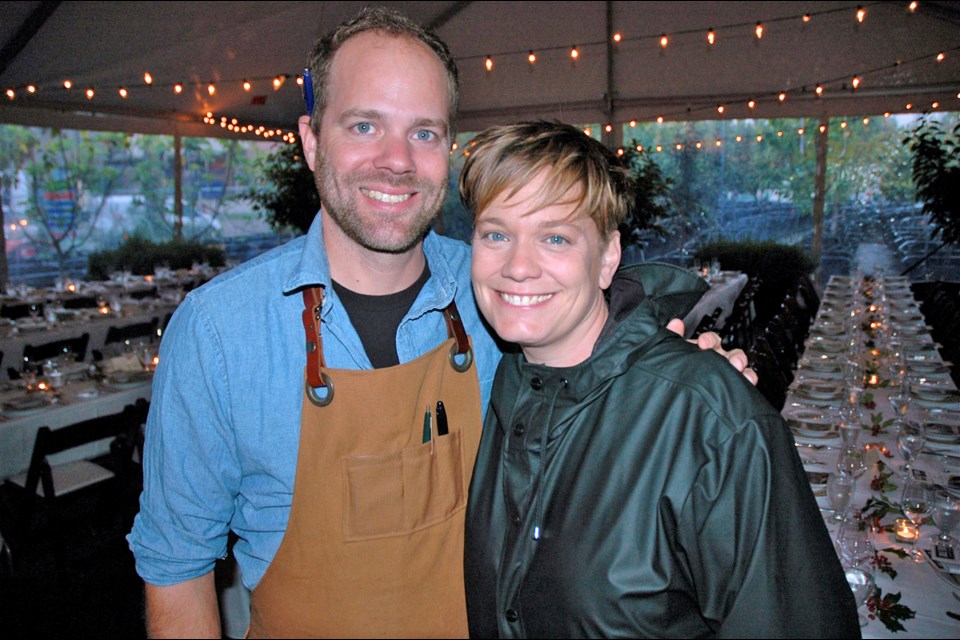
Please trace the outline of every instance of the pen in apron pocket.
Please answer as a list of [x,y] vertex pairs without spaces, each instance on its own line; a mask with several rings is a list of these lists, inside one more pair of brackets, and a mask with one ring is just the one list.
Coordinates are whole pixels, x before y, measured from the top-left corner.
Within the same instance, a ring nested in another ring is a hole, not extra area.
[[437,437],[448,435],[448,426],[447,417],[444,405],[442,401],[438,400],[436,404],[436,409]]

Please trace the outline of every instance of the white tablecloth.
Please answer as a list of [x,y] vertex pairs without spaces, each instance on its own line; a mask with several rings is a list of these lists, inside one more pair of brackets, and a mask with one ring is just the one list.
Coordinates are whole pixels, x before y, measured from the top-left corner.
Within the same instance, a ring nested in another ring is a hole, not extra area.
[[[960,638],[960,622],[947,616],[946,611],[960,612],[960,603],[950,593],[960,590],[960,579],[953,588],[946,578],[940,576],[928,562],[916,563],[910,558],[900,559],[894,551],[909,547],[910,543],[898,543],[894,534],[884,531],[876,534],[875,546],[896,572],[895,579],[878,571],[877,584],[884,594],[901,594],[900,603],[915,611],[915,618],[901,621],[906,632],[893,633],[878,619],[872,619],[862,632],[865,638],[911,637],[916,638]],[[861,509],[870,498],[880,498],[899,506],[901,483],[899,470],[903,462],[897,449],[895,424],[887,424],[895,415],[889,404],[890,393],[886,387],[867,386],[866,391],[871,394],[874,406],[864,408],[864,425],[858,442],[867,449],[867,460],[873,464],[859,481],[851,504]],[[796,377],[787,398],[783,414],[788,419],[835,411],[841,401],[824,399],[813,402],[798,389],[812,381],[835,385],[838,390],[844,390],[842,374],[823,365],[832,361],[834,354],[823,353],[810,346],[817,340],[818,328],[836,327],[828,316],[844,305],[843,298],[831,296],[831,290],[838,292],[844,290],[845,281],[833,280],[824,295],[824,304],[816,320]],[[833,426],[822,434],[793,428],[799,454],[808,472],[834,472],[841,445],[841,438]],[[934,481],[941,479],[946,460],[945,452],[960,457],[960,443],[953,445],[935,444],[936,452],[927,448],[913,466]],[[831,535],[836,535],[837,527],[822,485],[813,483],[812,487],[822,508]],[[871,482],[879,477],[877,460],[882,461],[890,475],[887,479],[893,485],[882,491],[871,487]],[[931,405],[923,408],[947,411],[936,414],[940,420],[960,420],[960,405],[955,413],[950,405]],[[921,546],[936,530],[932,523],[921,526]],[[914,302],[903,297],[897,307],[919,311]],[[897,511],[883,518],[882,524],[888,525],[903,514]],[[937,352],[925,352],[923,357],[941,363]],[[955,388],[949,378],[941,376],[938,382],[948,388]],[[876,433],[868,427],[874,419],[883,425]],[[925,415],[918,411],[913,415]]]

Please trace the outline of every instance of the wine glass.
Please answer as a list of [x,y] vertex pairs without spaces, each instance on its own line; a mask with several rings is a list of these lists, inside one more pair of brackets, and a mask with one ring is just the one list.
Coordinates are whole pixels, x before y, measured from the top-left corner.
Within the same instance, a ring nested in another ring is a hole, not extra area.
[[865,473],[867,468],[864,458],[864,454],[863,450],[856,446],[847,445],[842,447],[840,454],[837,460],[836,467],[838,474],[851,477],[855,483],[857,479]]
[[865,615],[861,612],[861,608],[865,605],[875,590],[875,576],[873,568],[869,563],[863,563],[859,565],[848,565],[844,564],[844,569],[845,577],[851,589],[857,606],[858,620],[860,627],[865,627],[868,621]]
[[945,490],[939,490],[934,493],[932,515],[934,522],[940,531],[939,535],[935,533],[931,538],[937,547],[957,548],[957,540],[950,535],[960,526],[960,498]]
[[926,438],[925,425],[921,422],[901,420],[900,419],[897,438],[897,445],[899,453],[904,460],[904,463],[901,468],[901,473],[906,477],[912,476],[911,466],[916,458],[922,450],[926,442]]
[[872,537],[872,527],[858,514],[844,520],[839,529],[836,540],[841,561],[846,565],[857,566],[864,564],[869,564],[875,553]]
[[30,360],[24,359],[20,374],[22,380],[25,382],[27,391],[33,390],[38,375],[40,371],[40,364]]
[[[904,514],[917,528],[918,533],[920,526],[925,519],[930,516],[932,508],[931,491],[927,484],[911,475],[907,475],[904,479],[903,490],[901,496],[901,507]],[[917,546],[918,534],[909,553],[918,563],[923,561],[923,555]]]
[[842,437],[842,441],[844,445],[854,446],[857,445],[862,427],[863,416],[860,404],[863,389],[859,387],[851,386],[847,389],[839,411],[839,430]]
[[826,487],[827,496],[830,504],[834,511],[833,519],[837,521],[844,521],[846,510],[852,497],[856,483],[856,479],[851,476],[839,474],[831,474],[827,482]]

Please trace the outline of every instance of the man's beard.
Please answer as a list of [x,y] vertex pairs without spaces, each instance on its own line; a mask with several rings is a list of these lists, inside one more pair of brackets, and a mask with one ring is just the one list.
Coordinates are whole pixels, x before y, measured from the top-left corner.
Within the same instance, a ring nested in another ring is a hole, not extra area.
[[[319,193],[324,211],[332,218],[345,234],[364,248],[374,251],[388,253],[404,253],[421,241],[434,219],[441,211],[447,190],[447,179],[438,186],[427,181],[408,176],[396,176],[387,172],[374,172],[335,174],[318,149],[316,160],[315,182]],[[362,213],[358,202],[364,197],[358,189],[361,184],[388,185],[414,191],[422,204],[414,211],[409,211],[399,216],[391,216],[370,211]]]

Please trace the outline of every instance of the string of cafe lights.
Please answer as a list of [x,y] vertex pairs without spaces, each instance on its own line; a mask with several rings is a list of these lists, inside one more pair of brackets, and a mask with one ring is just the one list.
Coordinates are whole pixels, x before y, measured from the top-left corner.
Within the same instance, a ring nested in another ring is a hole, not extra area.
[[[748,27],[758,42],[767,36],[768,25],[780,23],[798,23],[805,26],[826,15],[850,12],[858,25],[866,22],[869,8],[885,3],[871,2],[852,6],[835,7],[818,11],[764,20],[751,21],[712,26],[707,29],[688,29],[670,33],[648,34],[627,37],[619,30],[612,35],[613,44],[636,41],[655,40],[661,49],[669,47],[673,39],[692,34],[704,33],[708,47],[716,46],[721,34],[733,33]],[[854,92],[863,86],[864,78],[896,68],[932,60],[938,64],[960,49],[956,48],[938,51],[907,61],[898,60],[894,63],[797,87],[787,87],[745,99],[748,115],[763,103],[782,104],[795,92],[813,93],[818,97],[835,90]],[[251,134],[270,139],[277,137],[290,144],[296,141],[296,132],[247,123],[242,123],[236,118],[207,112],[201,121],[206,124],[240,134]],[[167,89],[178,95],[183,94],[188,85],[182,82],[157,83],[149,72],[145,72],[142,82],[96,88],[91,86],[83,90],[88,100],[93,100],[100,91],[115,92],[124,100],[141,89]],[[283,73],[276,76],[222,80],[218,82],[192,83],[195,91],[215,95],[219,86],[239,84],[245,92],[251,92],[255,83],[269,82],[275,92],[285,85],[291,74]],[[570,47],[549,47],[538,50],[517,50],[498,53],[497,58],[523,54],[531,66],[536,64],[545,53],[565,51],[574,62],[582,57],[582,49],[607,44],[605,40]],[[715,109],[721,115],[734,104],[699,103],[679,111],[662,113],[655,118],[661,124],[666,119],[689,118]],[[34,82],[19,86],[6,88],[4,93],[9,100],[40,93],[40,86]],[[486,71],[492,73],[495,67],[494,57],[489,54],[482,56],[464,56],[456,59],[462,65],[482,57]],[[60,84],[43,90],[71,91],[75,89],[73,81],[66,79]],[[920,3],[913,1],[906,4],[906,12],[916,13]],[[302,87],[303,77],[297,73],[295,80],[298,87]],[[909,111],[914,107],[908,103],[904,108]]]
[[[782,104],[794,93],[812,94],[819,98],[832,91],[841,91],[853,93],[865,85],[865,78],[910,65],[932,62],[941,63],[951,54],[960,51],[960,46],[949,49],[936,51],[908,60],[897,60],[892,63],[808,84],[783,88],[743,98],[747,118],[762,104]],[[689,29],[671,33],[649,34],[627,37],[619,30],[612,35],[613,45],[634,41],[656,40],[660,49],[667,49],[673,40],[681,36],[704,33],[709,47],[714,47],[719,39],[718,33],[728,33],[752,26],[753,36],[759,43],[767,34],[767,25],[788,22],[804,26],[825,15],[849,12],[858,26],[867,20],[868,8],[885,3],[874,2],[855,6],[837,7],[820,11],[781,17],[765,21],[743,22],[702,29]],[[733,105],[703,102],[672,112],[663,112],[655,118],[661,123],[666,119],[691,119],[714,110],[722,116]],[[570,59],[576,62],[581,60],[583,55],[581,47],[605,46],[606,40],[569,48],[555,47],[526,51],[528,63],[532,66],[536,64],[544,52],[567,51]],[[494,57],[488,54],[484,56],[473,56],[458,58],[459,62],[482,58],[485,70],[491,74],[495,67]],[[906,11],[912,14],[918,10],[919,3],[914,1],[906,4]],[[498,58],[522,54],[521,49],[498,54]],[[903,108],[909,112],[915,105],[908,103]],[[937,105],[932,109],[938,109],[943,99],[933,100]],[[960,90],[955,96],[960,101]]]

